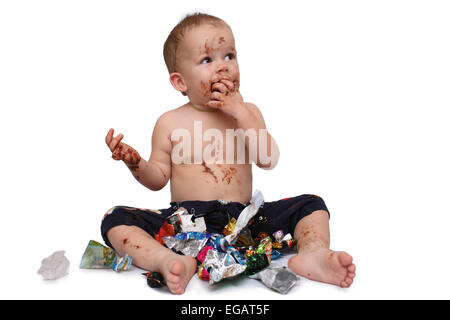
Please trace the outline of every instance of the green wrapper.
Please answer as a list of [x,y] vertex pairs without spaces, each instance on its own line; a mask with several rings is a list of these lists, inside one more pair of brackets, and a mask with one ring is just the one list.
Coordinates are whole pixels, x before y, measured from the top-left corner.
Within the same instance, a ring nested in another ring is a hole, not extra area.
[[90,240],[86,249],[82,257],[80,264],[80,268],[85,269],[112,269],[115,271],[128,270],[131,266],[131,258],[127,254],[122,258],[112,249],[105,246],[93,240]]

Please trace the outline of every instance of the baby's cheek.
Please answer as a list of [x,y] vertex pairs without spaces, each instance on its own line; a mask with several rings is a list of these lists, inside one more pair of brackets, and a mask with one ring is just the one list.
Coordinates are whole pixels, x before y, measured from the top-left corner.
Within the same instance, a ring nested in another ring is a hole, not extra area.
[[210,84],[203,81],[200,81],[200,87],[202,92],[202,96],[205,98],[208,98],[210,96],[211,92],[210,88]]

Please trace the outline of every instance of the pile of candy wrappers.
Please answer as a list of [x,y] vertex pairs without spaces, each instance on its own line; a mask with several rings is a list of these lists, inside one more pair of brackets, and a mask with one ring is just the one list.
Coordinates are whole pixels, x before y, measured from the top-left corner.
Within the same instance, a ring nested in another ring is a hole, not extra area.
[[[222,234],[207,233],[203,217],[195,217],[182,207],[168,217],[155,239],[177,253],[195,257],[198,263],[198,269],[197,274],[199,278],[213,284],[227,278],[235,277],[242,274],[262,281],[267,287],[284,294],[299,280],[298,276],[288,269],[271,263],[271,261],[280,257],[280,251],[295,247],[295,242],[289,234],[285,235],[281,230],[271,235],[264,232],[265,218],[260,215],[257,219],[253,219],[265,201],[260,190],[256,190],[249,205],[242,211],[237,220],[232,218],[225,227]],[[121,258],[111,249],[91,240],[82,258],[80,268],[110,268],[116,271],[126,270],[131,267],[132,259],[126,254]],[[146,276],[148,285],[152,287],[159,287],[165,284],[161,274],[154,272],[149,272],[144,274]]]

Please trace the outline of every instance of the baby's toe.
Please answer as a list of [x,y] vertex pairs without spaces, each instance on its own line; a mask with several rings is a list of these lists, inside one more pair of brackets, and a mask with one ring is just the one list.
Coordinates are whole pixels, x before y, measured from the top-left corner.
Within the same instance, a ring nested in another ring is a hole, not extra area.
[[352,265],[348,266],[347,271],[350,273],[355,273],[356,270],[356,266],[354,264],[350,264]]
[[338,255],[339,262],[341,266],[346,267],[350,267],[352,264],[353,259],[352,256],[345,252],[339,252]]

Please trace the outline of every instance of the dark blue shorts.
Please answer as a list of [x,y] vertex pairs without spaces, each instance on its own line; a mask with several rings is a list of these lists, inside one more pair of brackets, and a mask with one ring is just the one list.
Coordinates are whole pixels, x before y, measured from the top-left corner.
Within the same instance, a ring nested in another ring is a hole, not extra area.
[[[106,235],[111,228],[121,225],[136,226],[144,230],[153,237],[157,234],[168,217],[174,213],[179,207],[183,207],[196,217],[204,216],[207,231],[211,233],[222,233],[223,229],[232,218],[238,219],[239,215],[246,205],[238,202],[231,202],[224,204],[216,200],[211,201],[197,201],[171,202],[171,208],[156,210],[142,209],[124,206],[116,206],[109,210],[102,220],[101,229],[101,233],[104,240],[108,246],[112,247]],[[295,227],[301,219],[315,211],[320,210],[328,211],[323,199],[315,195],[308,194],[290,198],[283,199],[278,201],[265,202],[257,214],[254,219],[265,222],[262,224],[258,224],[260,231],[270,234],[280,230],[285,234],[290,233],[293,237]]]

